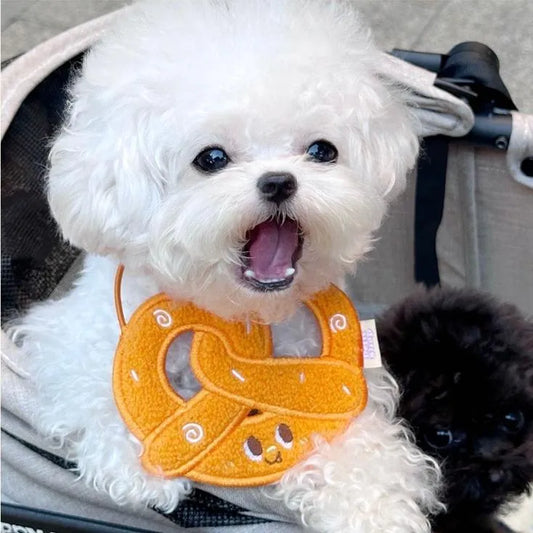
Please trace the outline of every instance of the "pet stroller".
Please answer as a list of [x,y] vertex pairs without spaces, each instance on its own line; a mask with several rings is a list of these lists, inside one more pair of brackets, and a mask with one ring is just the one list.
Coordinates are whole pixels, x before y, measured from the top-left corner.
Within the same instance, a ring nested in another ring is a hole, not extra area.
[[[374,313],[413,291],[418,283],[479,287],[515,304],[528,314],[533,315],[533,212],[530,207],[533,196],[533,117],[519,114],[497,74],[497,58],[482,45],[468,43],[456,47],[445,56],[397,51],[383,59],[389,66],[384,74],[415,93],[418,98],[416,111],[420,120],[420,136],[426,138],[417,173],[412,175],[405,193],[392,209],[382,229],[375,250],[349,285],[351,295],[364,315]],[[117,14],[112,14],[75,28],[34,49],[5,67],[2,78],[2,234],[2,320],[9,320],[32,302],[55,297],[68,291],[81,263],[80,253],[60,240],[49,215],[43,192],[48,140],[60,123],[65,101],[64,89],[73,70],[80,64],[84,52]],[[2,417],[3,531],[27,531],[24,527],[56,532],[91,531],[176,531],[176,526],[208,529],[224,525],[228,531],[264,531],[270,521],[276,521],[275,531],[294,531],[271,509],[264,509],[225,490],[214,493],[197,490],[173,513],[164,515],[150,508],[135,514],[113,505],[105,496],[79,483],[72,488],[76,466],[60,455],[51,443],[43,442],[30,426],[34,385],[24,366],[24,355],[3,335],[2,350],[3,398]]]

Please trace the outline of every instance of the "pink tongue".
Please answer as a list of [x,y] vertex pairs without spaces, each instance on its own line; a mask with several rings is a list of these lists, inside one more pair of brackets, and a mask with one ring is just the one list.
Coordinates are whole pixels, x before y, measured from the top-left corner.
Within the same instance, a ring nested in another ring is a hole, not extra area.
[[288,268],[292,268],[292,259],[298,245],[298,226],[296,222],[292,220],[286,219],[282,224],[272,221],[264,222],[258,225],[251,231],[249,249],[250,262],[248,268],[253,270],[255,279],[262,280],[283,279],[287,277],[286,272]]

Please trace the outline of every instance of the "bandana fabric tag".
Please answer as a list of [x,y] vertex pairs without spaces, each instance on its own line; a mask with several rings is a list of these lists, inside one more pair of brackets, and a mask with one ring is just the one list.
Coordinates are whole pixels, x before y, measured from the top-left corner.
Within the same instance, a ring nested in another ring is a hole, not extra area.
[[381,354],[378,339],[375,320],[373,319],[359,321],[361,325],[363,348],[364,368],[381,368],[382,366]]

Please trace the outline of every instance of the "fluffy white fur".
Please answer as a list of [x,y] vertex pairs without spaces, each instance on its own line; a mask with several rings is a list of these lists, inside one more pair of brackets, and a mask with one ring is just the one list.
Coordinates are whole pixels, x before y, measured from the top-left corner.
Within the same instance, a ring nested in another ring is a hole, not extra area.
[[[380,58],[347,1],[295,0],[154,0],[137,5],[89,54],[73,87],[68,119],[52,148],[48,200],[66,238],[91,254],[76,287],[63,299],[35,306],[15,332],[33,360],[33,372],[39,384],[41,409],[36,418],[42,432],[67,443],[84,479],[122,505],[155,505],[170,511],[191,488],[189,480],[163,479],[146,474],[139,464],[140,445],[129,435],[114,405],[111,387],[112,361],[119,333],[111,292],[117,263],[126,264],[123,292],[127,317],[143,301],[161,290],[229,318],[258,319],[273,324],[276,351],[301,355],[319,352],[315,323],[301,309],[302,300],[332,282],[339,284],[367,250],[390,201],[402,188],[406,173],[416,159],[417,141],[403,97],[380,79]],[[316,451],[284,477],[269,495],[281,499],[308,526],[323,532],[393,533],[429,531],[425,513],[436,508],[437,466],[414,446],[401,423],[394,419],[398,388],[383,369],[368,372],[370,400],[363,414],[332,444],[316,439]],[[268,293],[254,292],[239,280],[240,254],[248,229],[273,216],[296,218],[306,237],[294,282],[287,290]],[[279,207],[259,199],[256,181],[266,171],[291,172],[299,181],[296,196]],[[187,339],[178,340],[166,370],[176,387],[185,394],[193,394],[196,384],[186,364]],[[233,162],[215,175],[204,175],[190,163],[205,146],[223,146]],[[327,139],[339,149],[338,162],[326,165],[308,160],[305,150],[316,139]]]

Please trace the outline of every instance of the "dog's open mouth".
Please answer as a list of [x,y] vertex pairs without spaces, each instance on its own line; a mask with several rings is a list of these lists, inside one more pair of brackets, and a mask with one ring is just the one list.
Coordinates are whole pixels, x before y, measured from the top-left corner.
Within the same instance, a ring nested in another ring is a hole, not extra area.
[[276,291],[288,288],[294,280],[298,260],[301,256],[304,237],[297,222],[292,219],[286,218],[282,221],[270,220],[260,223],[249,231],[247,235],[247,242],[243,250],[242,280],[247,286],[260,291]]

